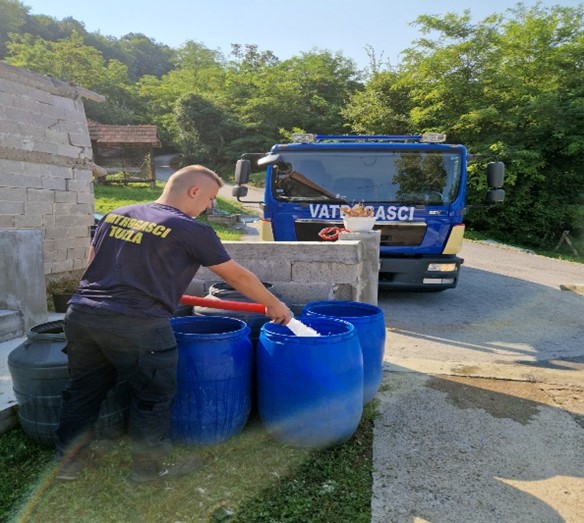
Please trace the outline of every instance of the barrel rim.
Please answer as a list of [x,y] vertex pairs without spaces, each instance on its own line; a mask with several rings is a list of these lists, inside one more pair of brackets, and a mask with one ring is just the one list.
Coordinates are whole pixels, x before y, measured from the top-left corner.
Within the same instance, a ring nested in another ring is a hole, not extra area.
[[[65,339],[64,324],[64,320],[56,320],[54,321],[48,322],[36,325],[30,328],[26,335],[29,340],[50,340],[61,341]],[[59,329],[60,333],[52,332],[43,332],[42,329],[53,330]]]
[[[176,338],[203,337],[207,339],[219,339],[243,335],[248,337],[251,331],[249,327],[244,321],[234,317],[213,315],[211,316],[199,316],[198,315],[181,317],[171,318],[170,323]],[[198,324],[221,323],[229,323],[237,328],[231,330],[219,332],[183,332],[176,329],[183,324],[189,324],[191,325]]]
[[344,319],[327,316],[300,316],[295,318],[302,322],[320,332],[317,328],[314,327],[314,323],[320,323],[325,322],[342,324],[346,329],[345,331],[332,334],[310,337],[296,336],[289,328],[290,335],[285,331],[278,331],[285,326],[280,324],[269,322],[263,325],[260,331],[260,337],[263,335],[277,337],[286,340],[287,344],[289,342],[305,344],[307,339],[314,340],[319,340],[315,343],[326,343],[335,342],[340,339],[357,333],[353,324]]
[[346,306],[371,312],[371,314],[365,315],[354,316],[343,314],[341,318],[365,318],[370,317],[383,316],[383,310],[379,307],[372,304],[347,300],[322,300],[305,304],[303,308],[303,314],[310,313],[321,316],[331,316],[314,310],[312,308],[332,306],[330,307],[339,306]]

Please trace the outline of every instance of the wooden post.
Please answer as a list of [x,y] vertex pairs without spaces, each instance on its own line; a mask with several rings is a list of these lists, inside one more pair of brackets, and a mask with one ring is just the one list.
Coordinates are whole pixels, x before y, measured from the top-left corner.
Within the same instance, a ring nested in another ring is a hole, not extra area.
[[565,242],[571,250],[575,256],[580,256],[578,252],[574,246],[571,240],[570,231],[564,230],[559,241],[555,248],[555,251],[558,251],[561,245]]
[[155,188],[156,177],[154,160],[153,159],[153,150],[151,149],[149,154],[147,155],[148,167],[150,175],[150,188],[153,189]]

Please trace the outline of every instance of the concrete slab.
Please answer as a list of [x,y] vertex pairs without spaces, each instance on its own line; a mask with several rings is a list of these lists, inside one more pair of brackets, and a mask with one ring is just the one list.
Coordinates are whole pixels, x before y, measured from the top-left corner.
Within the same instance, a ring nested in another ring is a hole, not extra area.
[[24,331],[24,324],[22,316],[19,312],[10,310],[0,310],[0,343],[22,335]]
[[380,395],[379,417],[375,424],[374,449],[374,488],[372,503],[372,519],[374,523],[447,521],[451,523],[514,521],[581,522],[581,508],[584,501],[584,400],[581,386],[556,386],[529,382],[431,375],[413,372],[387,372]]

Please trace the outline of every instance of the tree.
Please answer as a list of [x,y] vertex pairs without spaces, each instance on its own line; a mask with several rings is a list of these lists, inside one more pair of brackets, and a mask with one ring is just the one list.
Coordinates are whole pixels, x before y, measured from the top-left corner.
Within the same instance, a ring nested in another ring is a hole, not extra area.
[[224,112],[212,102],[195,93],[191,93],[180,98],[177,103],[175,112],[181,147],[182,164],[195,163],[204,163],[217,169],[225,163],[224,147],[227,142],[233,138],[235,126]]
[[223,58],[220,52],[209,49],[197,42],[189,41],[173,53],[174,68],[160,78],[150,75],[143,75],[135,86],[151,122],[158,125],[162,140],[167,144],[179,147],[183,140],[180,136],[180,129],[176,122],[175,113],[176,102],[182,97],[194,93],[199,94],[209,100],[214,99],[223,89],[225,73],[223,66]]
[[9,39],[9,35],[12,33],[18,33],[26,22],[26,18],[30,9],[17,0],[0,0],[0,59],[5,57],[7,50],[6,45]]
[[[466,217],[469,225],[483,229],[496,237],[539,245],[551,245],[565,228],[573,230],[581,196],[584,192],[584,178],[580,174],[580,159],[584,144],[583,83],[584,77],[583,8],[554,7],[545,9],[538,5],[528,8],[519,4],[504,14],[495,14],[476,24],[471,23],[470,12],[437,16],[423,15],[416,22],[423,35],[437,35],[432,39],[425,37],[418,39],[413,47],[405,51],[403,63],[397,71],[374,74],[364,93],[356,95],[345,113],[355,129],[382,130],[381,114],[393,122],[398,114],[404,127],[418,131],[434,130],[448,132],[450,142],[467,144],[480,157],[469,169],[469,199],[472,207],[482,203],[486,185],[484,175],[486,161],[496,157],[507,163],[507,203],[486,212],[476,208]],[[409,99],[395,98],[396,93],[404,93]]]
[[131,80],[134,81],[145,75],[152,75],[157,77],[161,77],[172,70],[174,66],[172,62],[175,53],[169,46],[161,44],[141,33],[129,33],[121,38],[118,43],[120,48],[129,57],[128,69],[128,73]]
[[48,42],[39,38],[34,39],[31,35],[15,36],[8,44],[9,54],[6,61],[13,65],[26,68],[39,73],[53,76],[61,80],[72,82],[106,96],[108,100],[106,104],[87,103],[86,107],[88,116],[96,119],[102,123],[137,123],[138,100],[128,79],[126,66],[116,60],[105,61],[101,53],[95,48],[84,45],[83,38],[74,31],[70,37],[56,42]]
[[344,122],[340,111],[351,94],[361,86],[355,64],[341,54],[315,50],[284,61],[278,61],[270,51],[260,53],[255,46],[247,46],[247,52],[242,52],[240,47],[235,47],[235,58],[228,66],[224,90],[220,102],[245,128],[244,136],[237,142],[241,152],[264,150],[295,127],[322,133],[342,133]]
[[361,134],[402,134],[415,133],[415,129],[410,117],[412,106],[409,88],[400,83],[400,73],[396,70],[374,72],[364,89],[356,91],[350,98],[348,103],[342,108],[342,114],[349,124],[352,131]]

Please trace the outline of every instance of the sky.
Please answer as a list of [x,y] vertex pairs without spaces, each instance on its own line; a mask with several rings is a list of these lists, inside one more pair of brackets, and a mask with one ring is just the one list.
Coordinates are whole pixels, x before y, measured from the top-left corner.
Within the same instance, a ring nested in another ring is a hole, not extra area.
[[[316,49],[320,50],[341,51],[345,57],[354,60],[359,68],[365,68],[370,64],[367,49],[372,49],[378,61],[392,65],[399,63],[401,51],[411,46],[414,40],[422,36],[418,28],[411,25],[420,14],[462,13],[466,9],[470,9],[473,21],[477,22],[494,13],[503,13],[517,4],[516,0],[399,0],[289,0],[285,2],[274,0],[101,0],[94,2],[83,0],[20,0],[30,8],[29,14],[42,14],[61,19],[71,16],[84,24],[87,31],[118,38],[129,33],[142,33],[158,42],[176,49],[191,39],[229,57],[232,43],[257,45],[260,51],[271,51],[282,60]],[[568,7],[584,5],[584,0],[523,0],[524,6],[532,6],[538,3],[545,7],[557,5]]]

